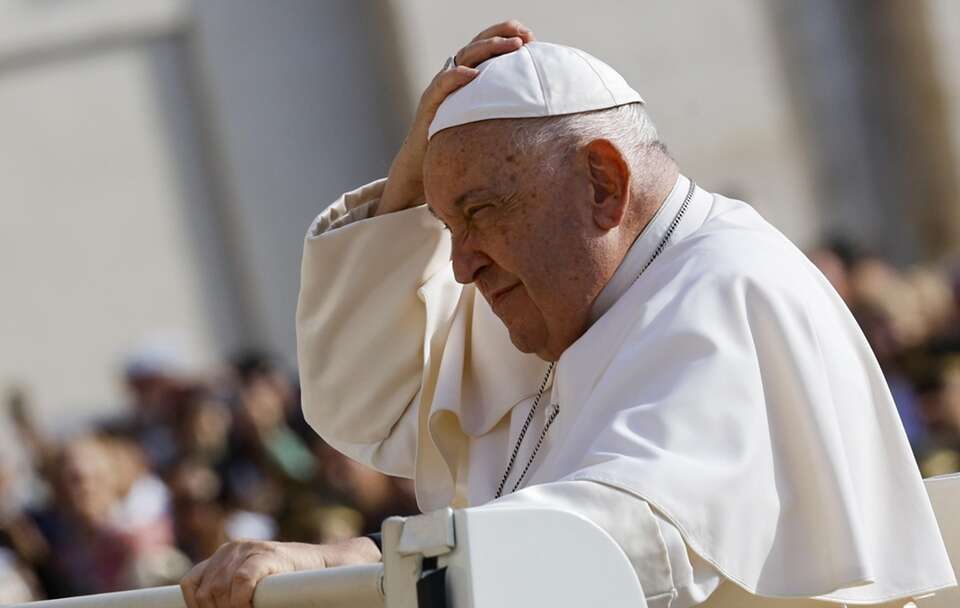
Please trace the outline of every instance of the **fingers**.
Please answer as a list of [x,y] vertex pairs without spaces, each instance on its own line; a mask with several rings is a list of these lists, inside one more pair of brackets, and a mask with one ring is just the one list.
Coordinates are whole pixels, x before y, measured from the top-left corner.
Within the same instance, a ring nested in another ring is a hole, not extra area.
[[523,46],[524,41],[520,36],[506,37],[494,36],[472,42],[460,50],[455,57],[456,65],[461,66],[474,67],[492,57],[512,52]]
[[255,554],[250,556],[234,571],[229,598],[229,608],[250,608],[253,604],[253,599],[256,587],[260,580],[272,574],[279,572],[280,568],[266,556]]
[[421,98],[417,119],[421,124],[429,124],[432,120],[438,107],[446,97],[472,80],[479,73],[475,68],[464,66],[456,66],[456,67],[443,71],[436,75],[431,83],[424,92]]
[[195,596],[197,588],[202,580],[204,571],[209,560],[206,560],[195,565],[181,581],[180,586],[187,608],[200,608]]
[[512,19],[494,25],[480,32],[471,42],[479,41],[487,38],[498,37],[511,37],[518,36],[522,38],[525,43],[533,41],[535,39],[532,31],[517,20]]
[[255,589],[260,580],[272,574],[296,570],[293,560],[282,551],[277,543],[246,541],[225,544],[209,559],[195,566],[182,580],[180,585],[187,608],[251,608]]
[[237,543],[232,543],[223,548],[223,559],[217,560],[213,558],[206,568],[201,582],[197,589],[196,596],[200,608],[230,608],[230,594],[234,583],[233,576],[239,562],[243,560],[242,551]]

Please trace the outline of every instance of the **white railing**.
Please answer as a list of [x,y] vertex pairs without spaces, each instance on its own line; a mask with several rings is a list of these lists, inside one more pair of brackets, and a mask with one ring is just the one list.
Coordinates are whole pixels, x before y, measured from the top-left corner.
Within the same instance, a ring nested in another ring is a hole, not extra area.
[[[254,599],[254,608],[315,608],[319,606],[326,608],[381,608],[385,605],[382,590],[383,565],[348,566],[323,570],[274,575],[265,579],[258,585]],[[15,605],[23,608],[186,608],[179,586],[170,586],[138,590],[44,601]]]
[[[410,518],[392,517],[383,523],[383,564],[343,567],[317,571],[275,575],[260,581],[254,599],[254,608],[424,608],[428,606],[447,606],[451,608],[528,608],[535,605],[562,608],[601,606],[605,608],[646,608],[646,601],[631,562],[612,538],[589,520],[563,510],[528,508],[441,510]],[[19,604],[20,608],[186,608],[178,586]],[[960,579],[960,523],[956,516],[960,495],[960,475],[927,480],[927,487],[950,554]],[[918,608],[960,608],[960,590],[956,587],[916,601]],[[794,608],[821,606],[821,601],[788,600]],[[905,600],[882,605],[886,608],[914,606]],[[771,600],[773,606],[783,606],[786,600]]]

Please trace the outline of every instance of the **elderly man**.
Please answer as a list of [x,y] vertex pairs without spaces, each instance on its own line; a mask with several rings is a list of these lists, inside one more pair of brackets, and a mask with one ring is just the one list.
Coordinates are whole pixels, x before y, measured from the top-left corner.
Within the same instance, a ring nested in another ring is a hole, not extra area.
[[[419,507],[536,505],[579,512],[609,532],[632,562],[650,606],[752,606],[787,598],[867,604],[928,593],[955,583],[936,524],[880,371],[855,323],[830,285],[791,243],[745,204],[706,192],[682,175],[660,141],[639,95],[610,67],[577,49],[537,42],[521,24],[507,21],[480,34],[430,85],[388,178],[345,195],[318,218],[307,234],[297,327],[305,414],[316,430],[337,449],[386,473],[415,478]],[[377,560],[380,554],[371,540],[359,539],[333,547],[246,542],[225,546],[188,576],[183,585],[190,606],[246,605],[258,580],[272,572]]]

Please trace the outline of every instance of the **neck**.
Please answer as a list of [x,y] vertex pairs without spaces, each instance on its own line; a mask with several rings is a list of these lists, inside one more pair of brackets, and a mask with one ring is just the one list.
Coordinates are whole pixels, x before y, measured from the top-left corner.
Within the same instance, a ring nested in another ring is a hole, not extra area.
[[640,178],[635,180],[630,190],[630,199],[627,213],[616,235],[608,240],[595,271],[600,280],[592,286],[593,293],[590,305],[584,310],[579,328],[569,339],[559,346],[555,344],[536,353],[544,361],[557,361],[566,348],[587,331],[594,321],[591,311],[598,297],[616,273],[636,240],[654,217],[675,186],[679,175],[679,169],[675,162],[658,149],[651,152],[634,174]]
[[[621,232],[622,239],[618,243],[619,249],[611,252],[610,258],[614,265],[606,269],[603,287],[592,300],[588,326],[598,319],[622,296],[658,249],[657,243],[668,237],[668,225],[677,212],[681,197],[678,171],[675,166],[667,175],[671,182],[668,189],[662,187],[658,181],[656,187],[647,190],[648,198],[643,217],[636,221],[636,227],[626,228]],[[630,204],[636,208],[641,207],[641,200],[632,198]]]
[[655,156],[643,164],[641,174],[644,179],[638,180],[631,190],[631,198],[627,217],[624,218],[624,228],[621,232],[614,254],[605,274],[604,286],[608,283],[622,263],[635,241],[655,216],[675,185],[679,174],[679,167],[673,160],[664,154],[656,154],[652,152],[649,156]]
[[637,184],[636,192],[631,191],[631,202],[625,230],[623,236],[619,258],[613,270],[615,271],[636,239],[643,231],[656,214],[676,183],[679,173],[679,168],[675,161],[664,155],[661,159],[651,160],[644,168],[644,179]]

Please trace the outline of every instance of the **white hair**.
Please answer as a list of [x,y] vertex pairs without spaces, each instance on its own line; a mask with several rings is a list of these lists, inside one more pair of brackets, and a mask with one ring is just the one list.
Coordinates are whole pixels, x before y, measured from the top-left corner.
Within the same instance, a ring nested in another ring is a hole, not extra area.
[[[565,156],[581,144],[600,138],[608,139],[621,150],[634,170],[653,146],[665,152],[664,147],[659,140],[656,128],[643,103],[632,103],[612,108],[582,113],[529,119],[515,119],[511,137],[517,151],[522,154],[536,153],[550,160]],[[549,166],[556,167],[557,163],[550,162]]]

